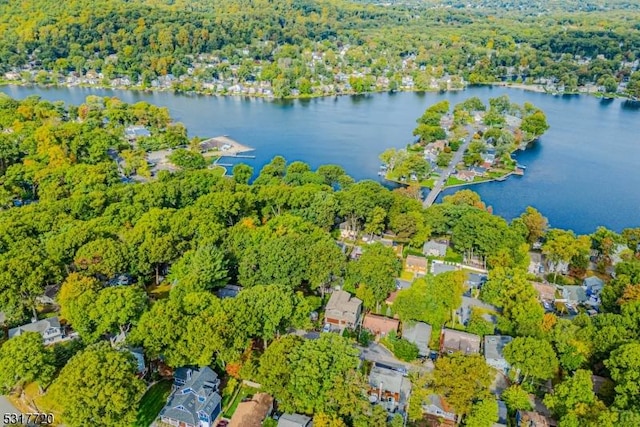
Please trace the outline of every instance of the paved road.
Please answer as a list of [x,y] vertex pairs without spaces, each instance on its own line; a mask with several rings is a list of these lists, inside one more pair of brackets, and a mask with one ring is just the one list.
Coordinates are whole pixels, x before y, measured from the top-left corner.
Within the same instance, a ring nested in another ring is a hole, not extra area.
[[16,414],[20,412],[8,401],[8,399],[4,396],[0,396],[0,426],[5,426],[3,419],[5,414],[11,414],[15,413]]
[[445,170],[443,170],[439,178],[435,183],[433,187],[423,202],[423,207],[429,207],[434,203],[437,197],[444,188],[446,181],[454,170],[456,166],[462,159],[464,154],[473,138],[475,131],[471,125],[467,125],[466,128],[468,135],[463,143],[455,153],[450,163]]
[[398,370],[399,369],[405,369],[407,372],[418,369],[426,371],[429,371],[433,369],[433,364],[429,361],[425,362],[421,367],[411,363],[404,362],[398,359],[388,350],[384,347],[374,342],[368,348],[358,346],[358,348],[361,352],[361,358],[369,361],[376,362],[390,368]]

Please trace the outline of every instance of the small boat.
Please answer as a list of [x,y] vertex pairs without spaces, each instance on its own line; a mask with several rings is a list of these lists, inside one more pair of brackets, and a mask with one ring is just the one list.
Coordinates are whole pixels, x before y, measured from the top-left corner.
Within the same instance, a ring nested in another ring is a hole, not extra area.
[[516,166],[517,168],[525,170],[527,167],[523,165],[519,164],[516,164]]

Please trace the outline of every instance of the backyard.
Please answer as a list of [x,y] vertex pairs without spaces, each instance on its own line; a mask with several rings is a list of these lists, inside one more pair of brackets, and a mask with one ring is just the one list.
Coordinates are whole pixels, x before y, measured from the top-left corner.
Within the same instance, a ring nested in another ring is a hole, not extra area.
[[165,404],[170,393],[172,384],[170,380],[162,380],[151,386],[144,394],[140,401],[137,418],[134,424],[134,427],[149,427],[154,421]]

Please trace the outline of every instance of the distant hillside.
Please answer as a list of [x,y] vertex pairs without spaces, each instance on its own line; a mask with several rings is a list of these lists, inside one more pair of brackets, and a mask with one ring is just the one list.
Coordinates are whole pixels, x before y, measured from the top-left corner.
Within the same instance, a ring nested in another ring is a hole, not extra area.
[[[28,2],[0,0],[0,74],[12,80],[59,85],[72,74],[79,77],[92,72],[102,84],[127,86],[176,85],[187,91],[223,85],[223,90],[234,84],[257,81],[266,83],[280,97],[296,91],[308,95],[336,92],[335,83],[343,90],[391,90],[404,87],[427,91],[458,84],[462,79],[472,83],[496,82],[506,78],[548,80],[570,88],[586,84],[602,84],[606,79],[611,89],[622,83],[636,70],[640,47],[640,2],[565,2],[485,1],[465,3],[459,0],[418,2],[378,5],[335,0],[104,0],[98,8],[89,0],[36,0]],[[165,83],[157,81],[163,76],[171,76]]]

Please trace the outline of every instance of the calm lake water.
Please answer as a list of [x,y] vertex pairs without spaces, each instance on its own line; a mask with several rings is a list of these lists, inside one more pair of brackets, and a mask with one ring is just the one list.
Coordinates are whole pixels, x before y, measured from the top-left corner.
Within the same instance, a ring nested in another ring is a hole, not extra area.
[[256,149],[252,160],[242,160],[256,168],[256,172],[275,155],[282,155],[289,161],[302,160],[314,167],[330,163],[342,165],[354,179],[378,179],[379,153],[390,146],[403,147],[411,141],[415,120],[429,105],[447,98],[454,104],[472,96],[478,96],[484,101],[506,93],[515,103],[532,102],[546,112],[551,129],[528,150],[517,155],[518,161],[528,167],[524,177],[512,177],[505,181],[471,186],[496,213],[508,219],[518,216],[529,205],[534,206],[550,219],[551,226],[572,229],[579,233],[591,233],[599,224],[620,232],[625,227],[640,227],[640,109],[622,100],[603,101],[589,96],[556,96],[496,87],[474,87],[461,92],[438,94],[399,93],[280,102],[244,98],[177,95],[169,93],[149,93],[79,88],[49,88],[4,86],[0,90],[17,99],[33,95],[74,104],[82,103],[87,95],[115,96],[127,102],[145,101],[168,107],[173,117],[187,126],[191,136],[209,137],[225,134]]

